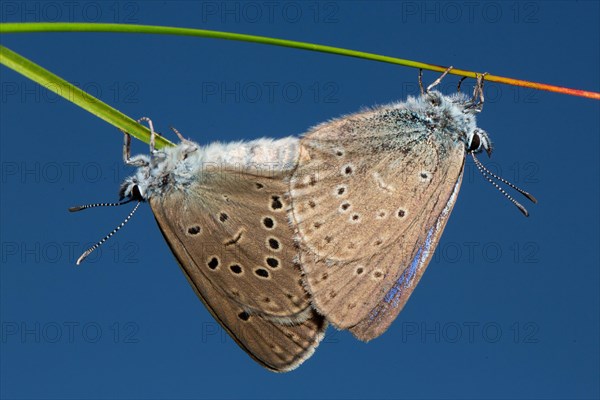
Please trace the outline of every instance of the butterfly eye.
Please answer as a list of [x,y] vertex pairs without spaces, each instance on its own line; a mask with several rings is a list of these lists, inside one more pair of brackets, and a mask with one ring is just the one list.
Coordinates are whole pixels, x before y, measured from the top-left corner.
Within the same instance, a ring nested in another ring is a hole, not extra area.
[[470,153],[478,153],[484,150],[487,152],[488,156],[491,156],[492,150],[492,144],[487,133],[477,127],[473,132],[471,137],[467,146],[467,151]]
[[481,139],[478,133],[474,132],[469,143],[467,151],[470,152],[476,152],[480,151],[481,143]]
[[136,184],[131,188],[130,197],[133,200],[142,201],[144,197],[144,195],[141,189],[138,184]]

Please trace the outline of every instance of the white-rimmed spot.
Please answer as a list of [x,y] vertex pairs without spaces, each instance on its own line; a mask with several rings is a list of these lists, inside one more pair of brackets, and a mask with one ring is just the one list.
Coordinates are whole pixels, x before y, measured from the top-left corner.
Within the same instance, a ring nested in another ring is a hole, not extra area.
[[340,204],[339,210],[342,212],[346,212],[350,209],[351,205],[349,202],[346,201]]
[[342,167],[340,171],[343,176],[349,176],[353,174],[355,170],[355,169],[354,165],[351,164],[347,164],[343,166]]

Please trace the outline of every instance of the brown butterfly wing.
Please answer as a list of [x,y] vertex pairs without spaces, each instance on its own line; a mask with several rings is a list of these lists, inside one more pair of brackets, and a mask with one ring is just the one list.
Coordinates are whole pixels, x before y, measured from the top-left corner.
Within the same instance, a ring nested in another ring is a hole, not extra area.
[[459,177],[442,211],[439,215],[432,214],[426,224],[425,230],[421,232],[413,250],[409,263],[401,266],[402,274],[377,305],[361,322],[350,329],[353,335],[359,339],[366,342],[379,336],[385,332],[403,308],[418,283],[431,259],[455,203],[462,180],[462,169]]
[[311,315],[309,295],[303,287],[301,270],[297,263],[298,250],[293,240],[293,231],[287,221],[286,209],[289,204],[286,193],[289,184],[281,173],[257,175],[232,170],[223,169],[211,172],[203,171],[198,177],[198,183],[184,189],[172,187],[162,196],[151,198],[150,203],[162,229],[167,225],[174,236],[168,240],[179,240],[190,256],[188,263],[186,258],[179,256],[183,266],[195,282],[208,281],[217,290],[250,313],[285,322],[301,321]]
[[278,323],[254,314],[250,314],[240,303],[234,301],[214,285],[200,271],[200,266],[196,265],[195,256],[189,253],[187,245],[176,234],[177,227],[163,202],[151,200],[153,212],[160,228],[187,279],[196,293],[214,317],[224,328],[242,349],[248,353],[253,359],[268,369],[279,372],[289,371],[295,368],[312,355],[323,336],[327,326],[327,322],[313,310],[309,309],[308,314],[302,322],[291,324]]
[[[297,227],[297,238],[301,248],[301,259],[307,285],[317,309],[338,328],[345,329],[355,326],[365,319],[392,288],[414,257],[426,237],[430,217],[440,215],[450,197],[452,189],[461,172],[464,159],[464,146],[403,124],[404,118],[382,108],[353,115],[318,126],[301,140],[299,163],[291,182],[292,209],[291,217]],[[395,121],[394,129],[390,129],[390,118]]]

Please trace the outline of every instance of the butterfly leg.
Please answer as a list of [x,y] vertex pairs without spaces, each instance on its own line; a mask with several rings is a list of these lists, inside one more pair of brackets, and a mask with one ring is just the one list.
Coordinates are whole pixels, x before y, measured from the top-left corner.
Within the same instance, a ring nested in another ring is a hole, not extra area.
[[460,92],[460,90],[462,83],[465,79],[467,79],[466,75],[465,77],[462,77],[459,81],[457,87],[457,92]]
[[155,153],[155,142],[156,132],[155,132],[153,127],[153,123],[151,119],[147,117],[142,117],[137,120],[138,123],[141,123],[142,121],[147,122],[151,133],[150,138],[150,153],[153,154]]
[[440,83],[445,76],[453,69],[453,66],[451,66],[447,68],[440,77],[439,77],[432,83],[427,87],[426,92],[428,92]]
[[476,74],[476,78],[477,80],[476,85],[473,92],[473,97],[471,101],[473,105],[472,107],[477,109],[481,112],[484,102],[484,95],[483,91],[484,81],[485,75],[489,74],[486,72],[482,74]]
[[124,135],[123,158],[125,164],[130,166],[141,167],[149,165],[149,161],[146,155],[142,155],[134,156],[132,159],[130,155],[131,139],[131,135],[125,131],[121,130]]
[[483,106],[484,100],[484,94],[483,89],[485,76],[488,75],[488,72],[483,72],[485,73],[481,74],[479,83],[480,87],[480,101],[482,106]]
[[189,142],[189,140],[185,139],[183,136],[175,127],[171,126],[170,125],[170,129],[177,135],[180,140],[180,141],[185,142]]
[[418,81],[420,89],[421,95],[423,95],[425,94],[425,90],[423,84],[422,78],[423,76],[423,71],[420,67],[418,77]]

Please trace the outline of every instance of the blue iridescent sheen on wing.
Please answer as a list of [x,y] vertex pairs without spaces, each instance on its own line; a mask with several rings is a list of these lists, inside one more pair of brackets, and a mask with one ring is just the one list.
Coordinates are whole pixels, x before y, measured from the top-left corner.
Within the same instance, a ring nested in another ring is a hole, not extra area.
[[432,227],[428,231],[425,241],[419,248],[409,267],[405,269],[402,274],[391,289],[387,292],[382,302],[374,309],[369,313],[369,321],[375,321],[381,313],[399,307],[405,303],[402,299],[404,293],[408,291],[409,296],[414,288],[414,279],[421,268],[425,267],[429,258],[430,252],[435,250],[437,243],[436,237],[438,232],[443,226],[456,200],[462,179],[462,171],[455,185],[452,193],[446,205]]
[[402,274],[395,284],[386,295],[384,298],[385,302],[393,307],[397,307],[399,304],[399,300],[405,289],[410,288],[413,280],[419,267],[424,260],[426,255],[429,253],[432,243],[431,239],[435,229],[433,226],[428,233],[424,244],[419,249],[411,264]]

